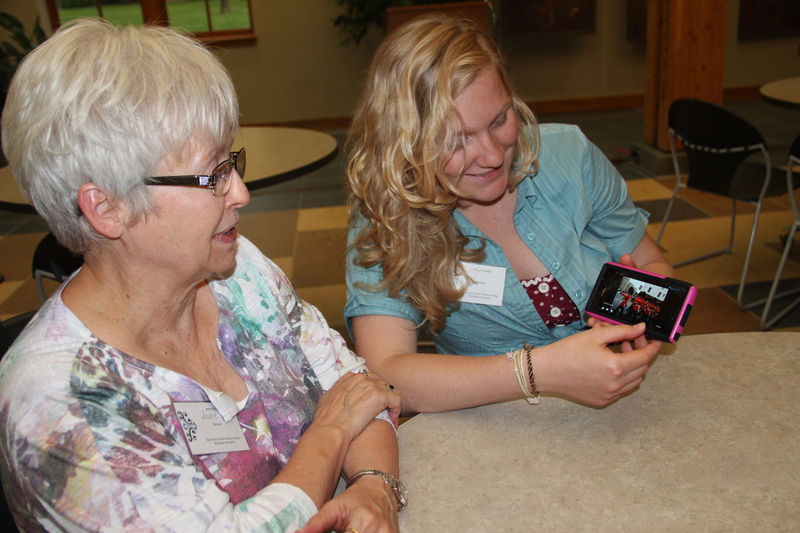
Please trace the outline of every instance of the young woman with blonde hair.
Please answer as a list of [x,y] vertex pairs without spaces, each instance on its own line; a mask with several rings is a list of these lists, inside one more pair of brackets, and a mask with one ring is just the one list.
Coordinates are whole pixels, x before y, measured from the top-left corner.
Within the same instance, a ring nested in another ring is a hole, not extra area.
[[[660,345],[642,336],[643,325],[594,328],[581,317],[588,295],[603,263],[616,260],[668,275],[673,271],[645,231],[648,216],[633,206],[623,180],[610,163],[575,126],[555,125],[538,126],[533,115],[513,89],[501,54],[488,33],[470,21],[437,15],[416,19],[390,35],[375,54],[348,138],[351,220],[347,266],[348,300],[345,313],[359,355],[397,387],[403,397],[403,412],[451,410],[528,396],[532,402],[541,390],[595,405],[608,404],[639,386]],[[419,328],[428,328],[433,334],[439,354],[416,354]],[[623,354],[611,352],[606,345],[621,342]]]

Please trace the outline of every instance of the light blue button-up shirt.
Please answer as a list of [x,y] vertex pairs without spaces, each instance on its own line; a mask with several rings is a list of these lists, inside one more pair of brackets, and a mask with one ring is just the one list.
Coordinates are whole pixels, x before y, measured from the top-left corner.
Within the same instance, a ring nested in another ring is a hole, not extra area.
[[[514,222],[519,235],[554,276],[582,312],[602,265],[632,251],[645,235],[648,214],[634,206],[623,179],[608,159],[575,126],[556,124],[540,125],[541,143],[538,171],[522,180],[518,186]],[[470,238],[470,247],[479,247],[482,238],[486,243],[484,264],[507,268],[502,306],[464,303],[447,318],[446,327],[435,338],[437,350],[442,353],[482,356],[500,354],[522,347],[523,341],[540,347],[572,334],[586,327],[585,319],[550,329],[544,325],[501,248],[456,210],[453,215],[461,231]],[[423,317],[410,303],[388,297],[387,292],[371,292],[355,287],[355,283],[377,284],[383,276],[380,264],[367,270],[354,264],[355,251],[351,251],[347,261],[347,301],[344,313],[349,329],[351,317],[376,314],[403,317],[419,325]],[[353,240],[360,224],[351,225],[349,240]]]

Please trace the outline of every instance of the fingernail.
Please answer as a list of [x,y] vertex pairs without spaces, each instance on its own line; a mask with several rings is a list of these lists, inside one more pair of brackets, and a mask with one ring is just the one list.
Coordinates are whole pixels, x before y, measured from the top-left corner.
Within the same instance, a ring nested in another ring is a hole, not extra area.
[[634,324],[634,328],[638,330],[646,329],[645,328],[645,324],[643,323],[639,323],[635,325]]

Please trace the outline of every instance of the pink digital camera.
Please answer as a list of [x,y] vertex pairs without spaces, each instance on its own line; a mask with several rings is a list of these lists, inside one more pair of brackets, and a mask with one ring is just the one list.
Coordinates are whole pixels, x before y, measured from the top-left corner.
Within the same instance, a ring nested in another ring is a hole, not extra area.
[[696,298],[697,290],[694,286],[686,282],[613,263],[606,263],[603,267],[587,303],[586,314],[609,323],[631,325],[644,322],[646,326],[645,334],[650,338],[666,342],[676,342],[681,334]]

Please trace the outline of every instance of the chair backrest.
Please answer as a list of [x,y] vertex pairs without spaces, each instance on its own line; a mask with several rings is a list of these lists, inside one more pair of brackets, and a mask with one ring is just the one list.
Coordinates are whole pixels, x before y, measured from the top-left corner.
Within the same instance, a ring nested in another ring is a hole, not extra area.
[[4,321],[0,322],[0,359],[4,356],[7,350],[16,339],[37,311],[30,311],[8,319]]
[[697,99],[678,99],[670,105],[668,117],[670,133],[683,144],[689,165],[688,187],[728,196],[732,180],[742,162],[754,153],[766,150],[766,144],[763,137],[755,127],[745,120],[731,112],[717,105]]
[[32,268],[35,277],[36,270],[40,270],[51,274],[54,279],[59,282],[63,281],[83,264],[83,257],[80,255],[76,255],[60,244],[52,233],[48,233],[40,242],[35,251],[32,263]]

